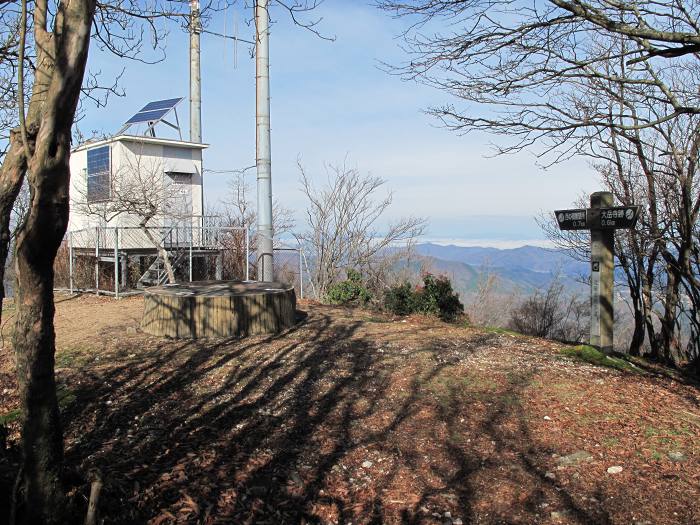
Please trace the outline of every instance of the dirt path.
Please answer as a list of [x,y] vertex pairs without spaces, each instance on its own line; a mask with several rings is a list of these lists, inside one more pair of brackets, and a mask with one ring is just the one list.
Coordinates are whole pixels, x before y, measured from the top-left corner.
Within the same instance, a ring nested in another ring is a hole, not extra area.
[[[282,336],[211,342],[160,341],[137,331],[142,305],[140,297],[121,301],[87,297],[61,301],[57,310],[58,351],[57,362],[67,433],[67,462],[82,472],[99,466],[107,480],[103,504],[106,523],[454,523],[541,523],[700,524],[700,390],[667,378],[609,369],[571,360],[560,353],[561,346],[551,342],[448,325],[420,318],[388,322],[367,312],[307,305],[308,318]],[[0,357],[2,415],[16,407],[10,350],[5,346]],[[608,473],[609,467],[622,467],[620,473]]]

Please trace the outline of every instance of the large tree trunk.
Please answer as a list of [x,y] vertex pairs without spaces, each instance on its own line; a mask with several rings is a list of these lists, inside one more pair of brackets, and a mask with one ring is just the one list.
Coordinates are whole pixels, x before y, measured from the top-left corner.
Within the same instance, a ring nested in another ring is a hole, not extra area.
[[[634,319],[634,329],[628,350],[629,355],[640,356],[645,338],[644,312],[645,308],[644,301],[642,297],[643,290],[644,257],[640,254],[641,251],[634,232],[630,232],[629,235],[630,242],[620,250],[619,260],[626,276],[629,291],[632,302]],[[622,250],[628,250],[632,253],[627,254]]]
[[23,461],[19,488],[22,496],[18,513],[21,523],[61,523],[64,493],[62,483],[63,442],[54,371],[55,335],[53,321],[55,309],[53,299],[53,262],[66,230],[69,206],[68,202],[70,129],[55,132],[51,148],[42,147],[38,139],[35,151],[29,163],[30,203],[27,218],[18,231],[15,266],[17,277],[17,317],[13,343],[15,352],[22,413],[22,438]]
[[641,281],[641,298],[643,306],[644,318],[644,322],[650,349],[649,358],[655,361],[659,361],[660,355],[658,340],[654,324],[653,299],[652,287],[655,277],[655,269],[657,253],[658,252],[654,251],[648,256],[646,269],[640,273]]
[[[18,238],[16,266],[18,277],[17,305],[18,310],[14,340],[22,413],[22,436],[23,462],[20,482],[21,500],[18,512],[21,523],[61,523],[63,503],[62,473],[63,441],[54,373],[55,336],[53,322],[54,311],[53,294],[53,261],[66,223],[68,204],[52,198],[44,192],[34,195],[30,215]],[[58,177],[68,179],[67,174]],[[39,172],[40,177],[47,173]]]
[[666,275],[667,279],[664,303],[664,314],[661,319],[661,340],[660,344],[664,363],[670,366],[676,365],[677,347],[676,330],[680,283],[678,273],[673,265],[669,264]]
[[95,0],[64,0],[54,15],[55,32],[47,32],[48,10],[45,0],[35,2],[34,23],[36,45],[52,57],[52,68],[41,71],[51,76],[40,81],[49,88],[41,93],[41,109],[37,127],[36,139],[27,168],[30,191],[30,202],[27,217],[18,231],[16,251],[17,295],[17,318],[13,342],[16,357],[18,382],[22,413],[21,417],[23,460],[19,479],[20,499],[17,514],[19,523],[32,524],[66,523],[63,513],[64,492],[62,478],[63,442],[54,371],[55,335],[54,329],[53,272],[54,258],[66,231],[69,208],[69,162],[72,126],[83,79],[95,6]]

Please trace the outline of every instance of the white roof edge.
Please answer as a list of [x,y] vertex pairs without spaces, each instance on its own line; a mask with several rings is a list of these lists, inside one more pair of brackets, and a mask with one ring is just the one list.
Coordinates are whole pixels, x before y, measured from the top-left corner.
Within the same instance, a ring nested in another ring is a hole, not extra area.
[[177,146],[185,148],[202,150],[208,148],[210,144],[196,143],[175,139],[171,139],[154,137],[131,135],[118,135],[113,137],[92,142],[83,143],[72,149],[73,152],[121,141],[128,142],[135,142],[151,144]]

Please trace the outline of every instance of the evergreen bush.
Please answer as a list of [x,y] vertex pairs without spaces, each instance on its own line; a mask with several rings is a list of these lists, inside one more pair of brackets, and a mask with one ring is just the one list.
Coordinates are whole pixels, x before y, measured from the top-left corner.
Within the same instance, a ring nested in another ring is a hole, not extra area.
[[458,296],[453,290],[451,282],[446,276],[435,276],[429,273],[424,276],[423,281],[424,285],[419,295],[419,310],[423,313],[435,315],[444,321],[452,321],[464,313],[464,306],[460,301]]
[[383,299],[383,305],[385,309],[393,314],[402,316],[414,313],[417,309],[417,294],[410,282],[404,281],[403,283],[397,284],[391,287],[385,291]]
[[330,286],[327,293],[327,299],[331,304],[346,305],[366,305],[372,298],[371,294],[364,285],[361,273],[350,268],[347,272],[347,279],[336,283]]
[[444,321],[452,321],[464,313],[464,307],[458,296],[453,290],[450,280],[445,276],[435,276],[427,273],[423,278],[423,286],[415,290],[408,281],[392,286],[385,292],[383,304],[385,309],[396,315],[408,315],[416,312],[437,316]]

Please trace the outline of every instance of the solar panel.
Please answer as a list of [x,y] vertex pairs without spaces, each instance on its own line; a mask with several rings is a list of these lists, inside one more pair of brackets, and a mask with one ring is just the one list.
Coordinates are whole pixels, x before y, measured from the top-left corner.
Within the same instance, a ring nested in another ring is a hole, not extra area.
[[145,111],[141,111],[128,120],[125,124],[131,124],[145,122],[150,122],[159,120],[167,114],[171,109],[157,109],[159,110]]
[[158,109],[166,109],[164,108],[170,109],[182,100],[182,98],[175,98],[171,99],[167,99],[158,101],[150,102],[140,110],[140,112]]
[[124,123],[127,125],[138,123],[146,123],[160,120],[180,102],[183,98],[174,98],[150,102],[147,104],[127,121]]

